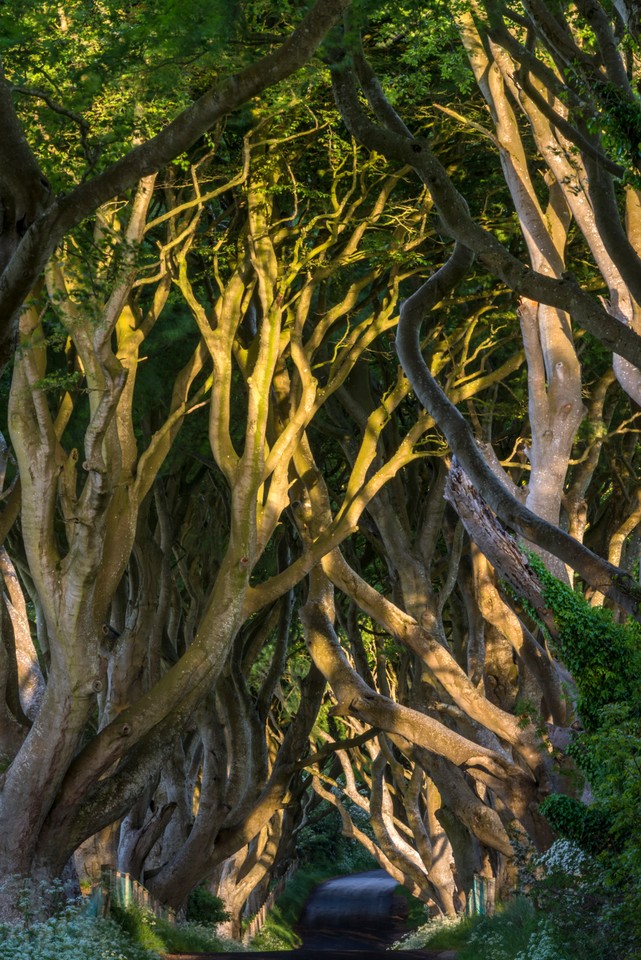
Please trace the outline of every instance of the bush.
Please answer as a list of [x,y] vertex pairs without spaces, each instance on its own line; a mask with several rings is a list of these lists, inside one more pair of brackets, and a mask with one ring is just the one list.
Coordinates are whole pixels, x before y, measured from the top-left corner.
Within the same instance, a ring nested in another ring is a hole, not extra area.
[[[325,811],[323,816],[312,826],[305,826],[298,832],[296,850],[298,862],[304,865],[309,864],[326,872],[322,879],[338,875],[346,875],[378,868],[378,864],[362,845],[356,841],[343,835],[340,814],[324,800],[318,809]],[[342,798],[357,826],[366,833],[372,835],[368,814],[348,799]]]
[[559,840],[545,853],[529,861],[528,896],[518,896],[492,916],[476,917],[455,922],[450,919],[432,921],[396,945],[402,949],[428,947],[432,949],[456,948],[458,960],[621,960],[624,956],[638,957],[638,951],[627,955],[621,946],[618,924],[608,912],[610,892],[598,859],[589,855],[575,844],[565,840]]
[[[536,933],[540,919],[531,901],[521,895],[501,908],[493,916],[457,917],[436,917],[394,945],[394,949],[404,950],[428,948],[432,950],[445,949],[457,949],[457,960],[518,960],[536,960],[521,955],[523,950],[527,949],[532,937]],[[558,951],[550,960],[565,960]],[[547,957],[536,957],[537,960],[548,960]]]
[[1,884],[4,895],[12,899],[17,916],[10,921],[0,923],[0,960],[90,960],[158,960],[158,954],[135,942],[125,930],[112,920],[88,917],[83,899],[70,899],[63,882],[37,883],[28,878],[6,877]]
[[[560,652],[574,678],[579,692],[578,712],[584,727],[570,746],[570,753],[591,784],[593,801],[589,807],[561,795],[548,798],[542,809],[556,832],[580,846],[588,856],[592,880],[588,884],[583,876],[566,879],[567,894],[576,897],[581,914],[569,928],[558,915],[545,937],[554,936],[564,945],[570,936],[575,958],[637,960],[641,939],[641,823],[641,625],[634,620],[619,624],[608,610],[590,608],[584,599],[553,578],[537,558],[529,559],[543,585],[543,599],[555,614]],[[558,886],[563,878],[550,872],[549,882]],[[553,908],[554,897],[548,899]]]
[[223,901],[204,886],[199,886],[190,893],[187,903],[186,914],[187,921],[200,924],[216,924],[229,919],[229,914],[225,909]]
[[565,839],[557,840],[547,852],[535,858],[534,862],[538,877],[532,885],[531,894],[539,915],[538,926],[526,950],[518,956],[518,960],[546,960],[546,951],[559,960],[616,960],[626,955],[620,949],[617,926],[608,915],[611,893],[598,858],[592,856],[575,843]]

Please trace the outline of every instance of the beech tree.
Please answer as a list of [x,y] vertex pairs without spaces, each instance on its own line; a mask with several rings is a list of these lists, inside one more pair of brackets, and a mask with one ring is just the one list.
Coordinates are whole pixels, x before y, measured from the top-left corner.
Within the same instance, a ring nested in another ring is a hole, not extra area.
[[[5,614],[0,652],[2,869],[8,874],[58,876],[76,851],[80,870],[107,859],[141,877],[164,902],[178,905],[206,877],[225,895],[237,932],[244,903],[289,849],[309,789],[340,810],[344,829],[421,898],[447,914],[463,907],[475,873],[504,880],[515,834],[545,847],[550,835],[537,803],[561,782],[569,760],[559,755],[575,718],[571,678],[553,651],[556,628],[534,569],[511,534],[524,538],[560,580],[584,583],[588,599],[639,617],[636,415],[639,364],[636,22],[626,4],[564,3],[553,17],[545,4],[432,3],[382,4],[370,13],[361,46],[355,18],[333,31],[324,51],[332,70],[309,68],[281,91],[273,86],[307,63],[349,3],[316,4],[291,31],[289,7],[270,21],[261,4],[238,6],[243,42],[223,55],[232,78],[212,80],[207,14],[200,6],[201,58],[154,109],[141,106],[152,87],[123,84],[134,53],[152,71],[165,61],[186,68],[181,27],[147,50],[134,14],[112,49],[90,17],[87,50],[64,47],[84,6],[54,10],[57,36],[72,62],[57,69],[49,49],[37,69],[21,64],[19,43],[9,42],[2,97],[8,135],[2,146],[4,359],[10,356],[16,317],[21,320],[8,403],[9,446],[2,448]],[[105,70],[95,50],[123,54],[123,67],[93,99],[90,79]],[[369,814],[374,833],[359,832],[345,797]],[[255,41],[274,50],[247,65]],[[25,19],[34,31],[41,16],[27,3]],[[398,63],[431,73],[400,77]],[[455,82],[436,73],[442,54]],[[221,120],[259,94],[251,109]]]
[[[523,596],[527,596],[554,634],[554,620],[541,602],[536,579],[483,500],[516,532],[543,550],[551,569],[563,579],[577,571],[594,591],[594,603],[605,594],[638,618],[638,588],[629,576],[580,546],[589,516],[584,502],[602,447],[603,431],[589,439],[581,466],[568,483],[568,469],[577,431],[584,417],[579,364],[571,333],[571,320],[617,351],[612,365],[622,387],[633,397],[639,346],[635,330],[634,276],[625,269],[633,262],[637,192],[633,159],[628,170],[609,156],[615,142],[620,156],[633,158],[632,123],[640,108],[630,85],[635,71],[634,55],[626,58],[625,27],[618,14],[597,4],[573,6],[566,20],[550,15],[545,5],[525,4],[522,12],[489,4],[464,4],[453,8],[459,36],[490,113],[495,130],[488,134],[496,146],[529,258],[528,266],[476,220],[426,137],[414,136],[390,102],[359,47],[349,46],[349,59],[337,52],[334,71],[335,96],[349,130],[368,148],[414,168],[428,188],[439,214],[442,230],[457,242],[450,260],[400,307],[398,354],[418,396],[439,425],[474,487],[456,465],[451,472],[445,497],[455,505],[471,539]],[[525,488],[516,488],[481,431],[476,436],[436,383],[422,356],[418,330],[431,311],[469,275],[476,255],[478,262],[520,295],[518,310],[528,370],[530,436],[526,446],[529,480]],[[472,552],[472,583],[458,582],[468,610],[469,642],[487,629],[510,644],[520,663],[521,676],[536,672],[546,720],[564,724],[565,708],[560,696],[559,671],[499,591],[485,560]],[[484,699],[483,715],[475,712],[474,699],[451,687],[452,668],[446,669],[447,640],[423,595],[416,618],[427,631],[425,645],[411,645],[468,718],[472,718],[526,756]],[[568,229],[578,228],[609,291],[610,300],[598,302],[566,272]],[[333,554],[322,562],[327,573],[366,612],[394,633],[389,602],[355,578]],[[600,92],[607,86],[611,102],[626,103],[628,126],[599,114]],[[609,556],[620,561],[621,540],[637,527],[639,514],[635,502],[614,536]],[[606,372],[590,405],[591,424],[602,420],[604,398],[614,379]],[[361,694],[356,715],[386,728],[375,699]],[[381,507],[386,491],[367,509],[383,532],[393,514]],[[533,160],[527,155],[518,116],[523,115],[540,153]],[[617,212],[614,189],[621,182],[627,210],[625,233]],[[309,612],[310,629],[328,635],[329,625]],[[409,566],[407,545],[396,567],[402,582]],[[507,799],[494,777],[491,789],[509,809],[516,798]],[[545,788],[545,775],[535,762],[532,769],[540,790]],[[535,185],[531,169],[542,161],[544,177]],[[369,116],[356,96],[357,83],[370,104]],[[468,672],[474,677],[476,652],[468,647]],[[515,790],[527,807],[527,786],[521,782]],[[419,719],[409,740],[420,746]],[[437,652],[438,668],[428,660],[427,650]],[[418,595],[407,583],[405,603]],[[527,823],[528,832],[536,837],[536,825]],[[336,673],[334,689],[344,680]]]
[[[105,796],[97,797],[84,829],[77,805],[89,799],[88,780],[97,782],[119,754],[117,742],[133,745],[149,733],[159,768],[160,722],[182,701],[178,714],[185,719],[213,686],[198,665],[178,670],[192,695],[164,698],[167,682],[158,660],[167,596],[166,581],[154,617],[138,603],[146,598],[142,563],[128,601],[131,614],[118,644],[111,644],[110,607],[125,574],[146,510],[140,513],[183,418],[211,392],[202,375],[208,348],[196,342],[177,377],[166,417],[153,428],[144,450],[139,449],[132,408],[141,345],[166,305],[173,279],[167,263],[173,232],[161,243],[160,274],[153,299],[139,313],[133,294],[138,282],[137,257],[143,241],[157,173],[232,110],[306,63],[345,4],[323,4],[311,9],[276,51],[249,65],[231,60],[231,76],[209,84],[200,98],[172,116],[140,115],[140,99],[150,91],[134,90],[131,116],[138,119],[123,137],[105,122],[119,86],[95,89],[105,43],[104,26],[83,4],[41,9],[25,3],[22,23],[7,32],[2,90],[2,276],[1,280],[3,364],[11,358],[20,317],[20,352],[15,361],[9,419],[18,474],[4,518],[5,533],[20,506],[22,576],[37,614],[39,664],[27,628],[11,562],[4,563],[13,619],[2,675],[8,701],[3,709],[2,740],[5,771],[2,776],[3,862],[7,874],[56,876],[80,841],[119,816]],[[250,404],[248,429],[258,461],[234,492],[248,503],[256,497],[266,410],[258,411],[267,383],[260,380],[261,359],[252,358],[256,383]],[[253,506],[231,535],[228,571],[221,576],[246,583],[254,562],[255,510]],[[52,304],[69,352],[68,385],[61,378],[60,402],[53,402],[47,365],[47,303]],[[248,445],[240,457],[220,448],[227,420],[223,399],[231,384],[224,372],[213,391],[222,433],[212,421],[212,441],[230,479],[237,463],[253,459]],[[54,37],[53,51],[44,49],[40,61],[23,62],[20,27],[38,37],[45,20]],[[103,702],[100,721],[105,749],[79,765],[79,753],[99,696]],[[140,40],[140,21],[111,9],[102,12],[116,29],[116,49],[128,30],[134,32],[132,47]],[[84,396],[89,400],[88,419],[80,429],[81,453],[63,437]],[[93,214],[96,259],[88,266],[86,237],[68,233]],[[134,692],[142,697],[141,726],[135,730],[122,710]],[[132,796],[123,806],[124,814],[149,778],[140,767],[141,781],[123,774]],[[69,121],[76,148],[65,153],[65,135],[56,129],[55,120]],[[241,314],[238,301],[222,353],[232,345]],[[273,373],[274,330],[261,355]],[[149,708],[148,689],[158,683],[160,714]],[[56,54],[78,81],[76,104],[72,99],[73,75],[62,78]],[[146,67],[153,67],[162,50],[138,52]],[[162,513],[153,546],[163,555]],[[230,626],[240,610],[222,602]],[[298,428],[294,424],[281,442],[282,454]],[[61,787],[73,765],[76,781]],[[221,670],[228,652],[221,649],[216,670]],[[45,124],[37,111],[43,103],[49,112]],[[59,817],[51,815],[56,796],[61,802]],[[124,192],[132,188],[135,194],[123,208]],[[205,23],[204,35],[223,20]],[[81,171],[73,168],[79,154],[84,158]],[[281,460],[281,486],[288,458]],[[112,67],[119,51],[110,48]]]
[[[285,662],[290,615],[284,598],[317,559],[352,532],[366,502],[411,457],[426,425],[420,422],[370,474],[387,407],[385,398],[366,432],[337,517],[316,538],[311,554],[271,563],[279,526],[302,478],[308,425],[345,381],[361,353],[392,325],[399,284],[416,270],[410,253],[423,237],[420,214],[414,229],[401,225],[392,244],[399,265],[368,255],[364,238],[375,229],[401,178],[375,168],[355,168],[355,155],[328,140],[323,146],[332,202],[316,211],[304,188],[286,178],[287,159],[275,146],[316,136],[320,126],[298,109],[291,139],[269,118],[244,138],[244,163],[232,179],[215,174],[215,156],[195,159],[186,180],[144,178],[131,202],[101,207],[92,237],[74,236],[54,254],[45,271],[45,283],[23,313],[9,406],[9,427],[21,485],[20,558],[23,580],[37,609],[41,660],[47,680],[33,723],[9,701],[2,811],[15,839],[4,848],[8,873],[57,875],[79,843],[121,819],[119,861],[141,875],[151,847],[164,840],[148,882],[163,900],[180,904],[194,885],[270,827],[277,844],[279,812],[322,695],[322,676],[311,670],[297,711],[278,751],[264,741],[272,694]],[[199,442],[216,480],[212,491],[197,487],[191,498],[226,516],[200,539],[201,512],[159,478],[184,422],[209,410]],[[162,343],[164,316],[177,311],[190,318],[180,359],[169,366],[173,389],[152,417],[144,408],[144,346]],[[285,605],[273,666],[254,702],[244,679]],[[361,265],[345,289],[334,282],[348,263]],[[221,216],[228,225],[213,242],[207,225]],[[164,195],[163,212],[149,214],[155,191]],[[55,344],[65,344],[64,369],[56,369]],[[32,672],[39,673],[34,648],[26,647]],[[178,551],[177,575],[171,573],[171,555]],[[178,747],[175,734],[184,728],[188,738]],[[257,618],[269,604],[265,631]],[[312,311],[321,296],[324,308],[319,318]],[[242,626],[254,615],[248,634]]]

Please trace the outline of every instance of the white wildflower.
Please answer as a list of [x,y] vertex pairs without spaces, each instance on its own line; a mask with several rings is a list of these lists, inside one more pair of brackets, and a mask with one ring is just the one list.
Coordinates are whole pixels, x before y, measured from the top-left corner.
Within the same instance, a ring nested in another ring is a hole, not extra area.
[[425,924],[406,935],[400,940],[392,944],[390,950],[400,950],[419,949],[423,948],[436,933],[445,928],[454,927],[458,925],[464,917],[461,915],[450,916],[446,915],[440,915],[431,919]]
[[558,871],[571,876],[580,876],[585,869],[589,861],[589,857],[575,844],[568,840],[561,839],[554,842],[548,850],[536,858],[537,865],[543,867],[546,873]]

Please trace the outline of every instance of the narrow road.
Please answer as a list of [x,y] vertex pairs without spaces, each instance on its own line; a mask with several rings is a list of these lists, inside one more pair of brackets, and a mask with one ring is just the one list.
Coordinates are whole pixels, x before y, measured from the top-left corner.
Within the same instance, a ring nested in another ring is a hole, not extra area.
[[395,893],[398,883],[382,870],[374,870],[354,875],[339,877],[323,882],[313,890],[307,902],[297,929],[302,941],[301,951],[384,951],[402,936],[406,930],[407,905],[405,900]]
[[[246,960],[328,960],[331,956],[331,960],[380,960],[381,956],[379,951],[355,950],[308,950],[302,948],[290,951],[187,954],[175,954],[165,955],[163,960],[234,960],[238,958]],[[397,957],[401,960],[456,960],[456,952],[448,950],[444,951],[410,950],[388,952],[390,960]]]
[[[310,895],[297,929],[302,941],[301,947],[291,951],[167,955],[163,960],[230,960],[238,958],[249,960],[382,960],[382,955],[406,930],[407,903],[395,893],[397,883],[381,870],[335,878],[319,885]],[[405,950],[386,953],[389,958],[397,957],[401,960],[456,960],[456,951]]]

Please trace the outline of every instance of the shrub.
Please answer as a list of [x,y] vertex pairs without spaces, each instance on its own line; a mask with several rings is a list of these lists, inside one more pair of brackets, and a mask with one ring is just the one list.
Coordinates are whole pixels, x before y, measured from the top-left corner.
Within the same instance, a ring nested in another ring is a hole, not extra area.
[[[318,808],[323,811],[323,816],[312,826],[305,826],[298,832],[296,850],[298,862],[328,871],[322,879],[337,875],[346,875],[378,868],[378,864],[362,845],[356,841],[343,835],[340,814],[324,800]],[[360,829],[369,835],[372,833],[367,813],[347,798],[342,798],[354,821]]]
[[547,951],[556,950],[555,958],[571,960],[617,960],[625,955],[619,952],[617,927],[608,916],[611,891],[598,858],[589,854],[577,844],[566,839],[556,841],[547,852],[535,858],[535,864],[538,869],[538,877],[530,891],[541,919],[528,947],[519,960],[538,960]]
[[[577,897],[582,914],[569,929],[559,915],[554,921],[561,942],[571,935],[576,957],[599,958],[615,957],[619,960],[638,958],[641,939],[641,826],[641,626],[637,621],[616,622],[609,610],[590,608],[583,598],[553,578],[536,557],[529,559],[542,583],[544,600],[553,612],[558,631],[557,641],[562,657],[573,675],[579,694],[578,710],[584,728],[572,743],[569,751],[591,784],[593,800],[589,807],[561,795],[549,797],[542,808],[553,828],[564,837],[577,843],[590,856],[592,880],[588,886],[581,878],[565,881],[568,892]],[[561,877],[550,875],[549,882],[559,885]],[[605,930],[602,947],[596,946]]]
[[[457,960],[515,960],[521,951],[528,948],[532,935],[536,932],[539,918],[532,903],[521,895],[500,909],[493,916],[455,917],[436,917],[408,935],[394,945],[393,949],[403,950],[428,948],[432,950],[445,949],[457,949]],[[558,951],[553,960],[565,960]],[[544,956],[535,960],[547,960]]]
[[229,919],[229,914],[225,909],[223,901],[204,886],[198,886],[190,894],[187,902],[186,915],[187,921],[200,924],[216,924]]
[[542,920],[530,936],[526,948],[518,953],[515,960],[565,960],[567,954],[559,948],[557,939],[555,935],[551,924]]
[[33,881],[29,878],[7,877],[2,882],[2,892],[12,898],[16,915],[9,921],[0,923],[0,960],[96,960],[158,960],[158,954],[138,944],[114,921],[89,917],[85,911],[85,903],[80,899],[70,899],[64,884],[60,880],[50,883]]

